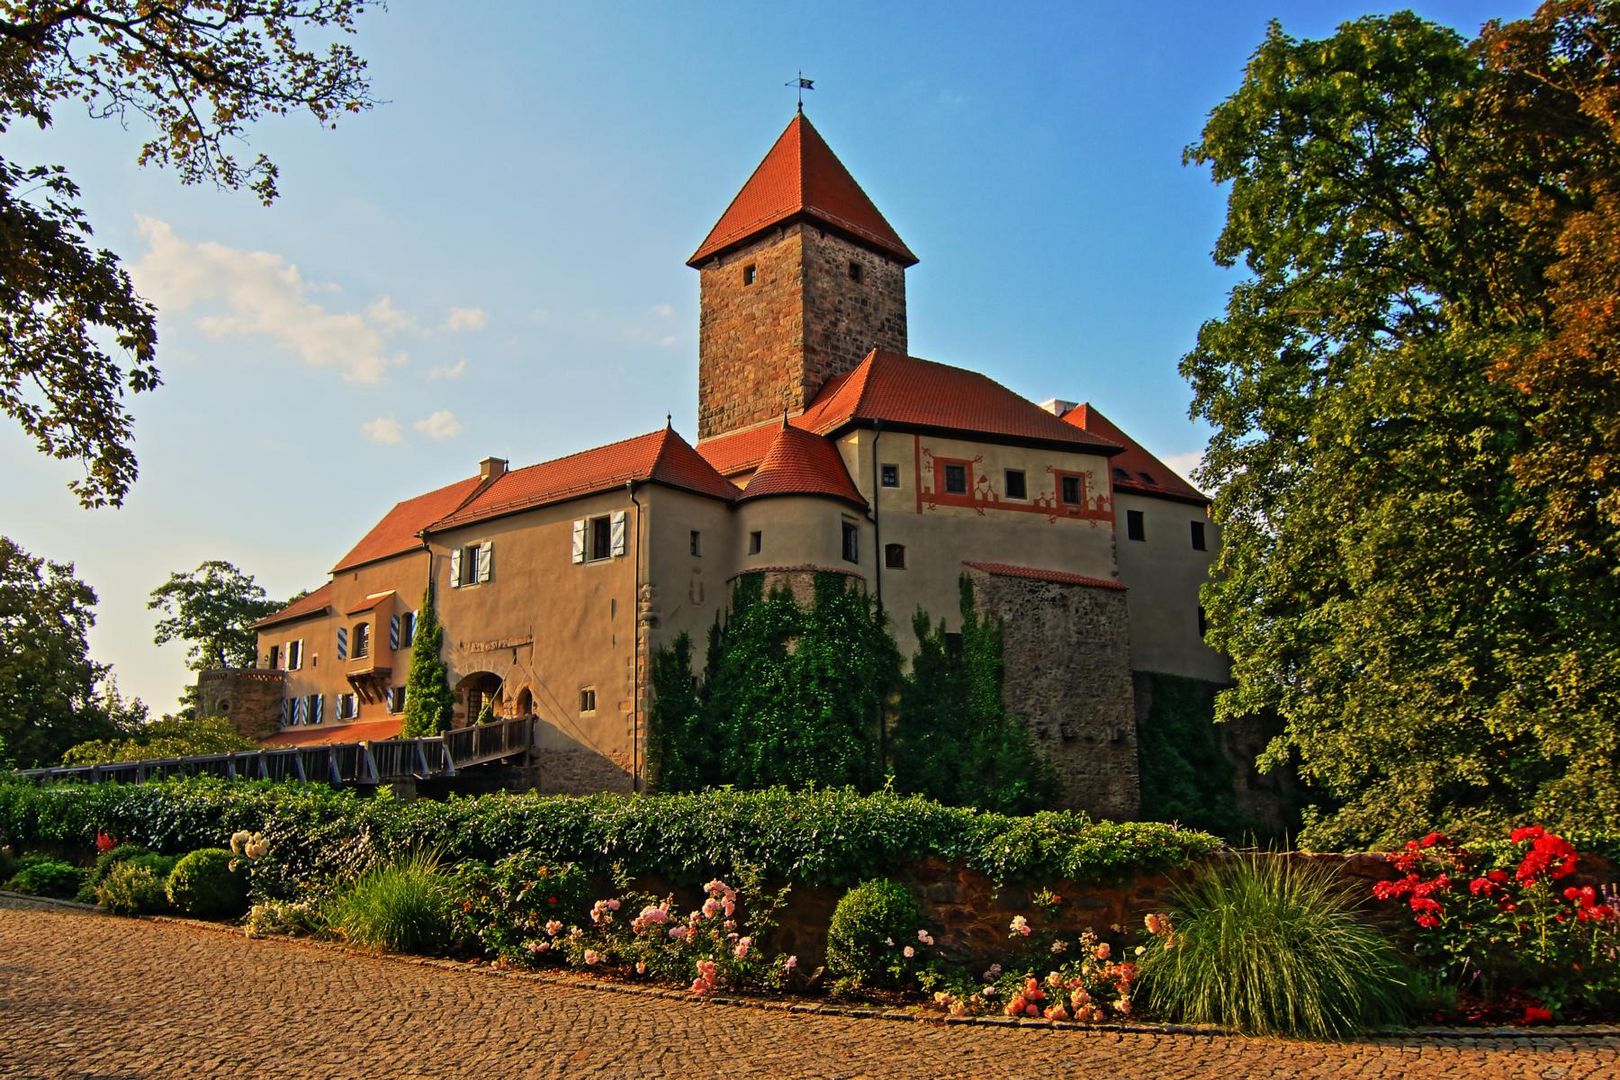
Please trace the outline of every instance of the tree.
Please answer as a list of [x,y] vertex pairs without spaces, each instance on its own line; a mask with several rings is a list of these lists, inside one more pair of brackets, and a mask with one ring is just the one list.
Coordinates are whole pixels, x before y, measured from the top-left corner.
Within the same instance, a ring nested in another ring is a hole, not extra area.
[[89,740],[68,748],[61,756],[62,764],[82,766],[121,762],[206,755],[260,749],[259,744],[241,735],[226,717],[182,717],[166,716],[157,720],[122,729],[123,738]]
[[252,624],[282,609],[284,604],[268,599],[262,586],[229,562],[212,560],[203,562],[191,573],[172,572],[168,581],[151,592],[148,608],[164,613],[155,626],[154,643],[161,645],[177,640],[188,642],[187,665],[192,670],[253,666],[257,651],[257,636]]
[[[368,0],[292,0],[270,4],[226,4],[215,0],[0,0],[0,133],[20,120],[48,128],[58,104],[83,101],[92,116],[126,123],[133,112],[155,128],[138,151],[137,162],[173,168],[187,185],[207,180],[227,189],[248,187],[267,205],[277,195],[277,167],[263,154],[245,165],[229,149],[260,118],[306,111],[322,124],[371,105],[363,61],[341,41],[319,51],[302,40],[329,31],[351,33]],[[89,246],[91,230],[77,202],[79,190],[61,167],[0,161],[0,409],[15,420],[43,454],[83,463],[87,475],[70,485],[84,506],[119,505],[137,474],[131,419],[120,398],[157,387],[155,311],[137,293],[115,254]]]
[[409,738],[428,737],[450,729],[453,722],[454,694],[449,684],[449,671],[442,657],[444,630],[436,615],[431,584],[425,592],[418,616],[412,644],[412,657],[407,679],[402,736]]
[[[1273,709],[1286,725],[1261,764],[1294,758],[1324,803],[1303,839],[1320,844],[1388,842],[1418,826],[1477,832],[1532,815],[1572,829],[1620,826],[1616,715],[1620,692],[1620,589],[1611,519],[1601,527],[1615,461],[1594,453],[1615,430],[1616,380],[1588,359],[1563,364],[1561,377],[1536,367],[1558,336],[1560,303],[1572,318],[1592,297],[1559,298],[1557,283],[1576,274],[1580,222],[1619,176],[1613,128],[1548,73],[1601,86],[1611,77],[1616,12],[1610,4],[1548,3],[1531,23],[1489,28],[1479,43],[1405,13],[1347,23],[1325,41],[1294,41],[1273,24],[1234,95],[1215,109],[1188,158],[1232,186],[1216,261],[1249,270],[1181,365],[1195,392],[1193,411],[1215,427],[1201,477],[1218,491],[1213,510],[1224,536],[1214,581],[1204,589],[1213,645],[1232,655],[1235,685],[1217,703],[1223,719]],[[1557,483],[1536,479],[1546,462]]]
[[9,538],[0,537],[0,740],[11,760],[22,768],[54,763],[65,748],[87,739],[109,737],[115,730],[107,711],[97,699],[97,684],[107,675],[107,668],[90,659],[86,635],[94,622],[95,591],[74,576],[73,566],[30,556]]

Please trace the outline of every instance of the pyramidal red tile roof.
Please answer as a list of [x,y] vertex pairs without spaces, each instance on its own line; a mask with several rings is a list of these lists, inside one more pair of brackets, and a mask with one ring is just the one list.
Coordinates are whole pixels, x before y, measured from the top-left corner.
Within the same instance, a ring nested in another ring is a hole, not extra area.
[[807,495],[837,498],[863,509],[868,505],[850,478],[842,457],[834,443],[827,439],[784,422],[777,427],[768,450],[744,490],[741,499],[783,495]]
[[[757,468],[765,457],[777,435],[780,420],[770,420],[762,424],[729,432],[700,441],[694,449],[717,471],[728,478]],[[799,416],[788,420],[792,426],[802,426]]]
[[728,501],[736,498],[739,490],[711,467],[684,439],[668,427],[657,431],[505,473],[460,508],[433,523],[433,530],[445,529],[624,486],[630,482],[656,482]]
[[883,350],[873,350],[855,370],[827,382],[796,424],[824,435],[855,421],[879,420],[892,425],[957,432],[967,436],[989,436],[1070,446],[1082,451],[1107,454],[1119,452],[1120,445],[1059,419],[1039,406],[977,372]]
[[900,260],[907,267],[918,261],[801,111],[796,114],[687,264],[696,267],[709,257],[745,241],[761,231],[800,216],[813,218]]
[[338,563],[331,572],[335,573],[422,547],[418,534],[430,524],[457,509],[480,485],[482,478],[475,476],[396,504]]
[[251,628],[260,629],[310,616],[324,614],[329,607],[334,584],[331,580],[296,600],[281,610],[252,624]]
[[1209,499],[1110,421],[1090,403],[1084,403],[1063,414],[1064,422],[1102,437],[1125,447],[1124,451],[1110,461],[1113,484],[1117,489],[1133,493],[1170,498],[1191,503],[1207,504]]
[[989,562],[965,561],[962,565],[998,576],[1009,576],[1065,584],[1075,584],[1126,592],[1127,587],[1118,580],[1097,578],[1065,571]]

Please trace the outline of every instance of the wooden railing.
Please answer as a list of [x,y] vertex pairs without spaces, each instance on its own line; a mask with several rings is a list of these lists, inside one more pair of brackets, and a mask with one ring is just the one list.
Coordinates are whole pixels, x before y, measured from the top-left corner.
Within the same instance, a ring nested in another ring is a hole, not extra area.
[[159,759],[92,766],[24,770],[14,775],[30,779],[138,783],[150,780],[195,776],[215,776],[228,779],[304,780],[338,785],[387,783],[400,780],[452,777],[464,768],[525,754],[533,744],[533,717],[523,717],[449,731],[433,737],[278,748],[200,756]]

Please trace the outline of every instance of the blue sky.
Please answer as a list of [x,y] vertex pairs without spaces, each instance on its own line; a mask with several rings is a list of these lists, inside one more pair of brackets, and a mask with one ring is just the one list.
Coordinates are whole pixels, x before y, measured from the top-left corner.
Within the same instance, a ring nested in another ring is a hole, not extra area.
[[816,80],[805,111],[921,261],[907,276],[912,353],[984,372],[1027,397],[1089,400],[1172,464],[1195,460],[1207,433],[1185,415],[1190,395],[1175,369],[1203,320],[1219,314],[1232,279],[1207,257],[1224,218],[1224,193],[1180,158],[1210,109],[1232,92],[1272,16],[1295,36],[1322,36],[1347,18],[1404,7],[1472,34],[1486,18],[1525,16],[1532,3],[1198,3],[426,4],[399,3],[362,19],[356,45],[369,61],[379,108],[326,131],[299,117],[256,126],[246,157],[264,150],[282,167],[281,199],[266,210],[248,194],[180,186],[173,175],[133,164],[142,129],[88,120],[63,105],[50,132],[11,130],[2,153],[19,163],[64,163],[81,186],[98,242],[120,254],[160,313],[162,389],[133,399],[142,476],[122,510],[81,511],[64,487],[77,468],[40,458],[10,423],[0,423],[4,532],[34,554],[71,562],[101,596],[91,650],[114,667],[122,690],[166,710],[187,680],[180,646],[154,647],[146,595],[170,574],[214,557],[235,562],[278,597],[318,585],[334,561],[394,502],[470,474],[489,453],[527,464],[674,423],[689,439],[695,434],[697,275],[683,264],[792,115],[795,71]]

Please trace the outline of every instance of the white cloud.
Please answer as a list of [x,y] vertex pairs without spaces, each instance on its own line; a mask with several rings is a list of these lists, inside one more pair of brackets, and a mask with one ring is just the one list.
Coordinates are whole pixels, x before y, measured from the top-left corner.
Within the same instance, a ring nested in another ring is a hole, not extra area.
[[669,318],[674,316],[674,307],[667,303],[662,303],[654,306],[650,309],[650,313],[661,318]]
[[243,251],[212,242],[194,244],[178,238],[166,222],[138,215],[138,229],[149,247],[145,255],[130,268],[140,292],[157,305],[163,315],[171,317],[195,307],[206,309],[193,318],[197,327],[213,339],[263,336],[311,366],[339,368],[346,379],[359,382],[380,382],[390,368],[407,363],[406,354],[387,349],[387,337],[412,322],[385,297],[363,313],[330,311],[313,297],[330,293],[326,286],[304,280],[297,267],[274,253]]
[[399,421],[391,417],[379,417],[360,425],[360,431],[372,441],[384,445],[397,445],[403,442],[403,429]]
[[464,374],[467,367],[467,361],[464,357],[451,364],[440,364],[430,369],[427,374],[428,380],[457,380]]
[[415,319],[408,314],[399,310],[388,296],[384,296],[368,307],[367,316],[381,328],[388,332],[409,332],[415,334],[420,333],[420,328]]
[[451,307],[444,321],[443,328],[447,333],[465,330],[481,330],[487,325],[488,317],[484,309],[473,307]]
[[1203,464],[1204,452],[1200,450],[1165,456],[1161,458],[1163,462],[1184,479],[1191,481],[1193,472]]
[[424,419],[414,422],[413,427],[435,440],[444,440],[452,438],[461,433],[463,427],[450,410],[439,410]]

